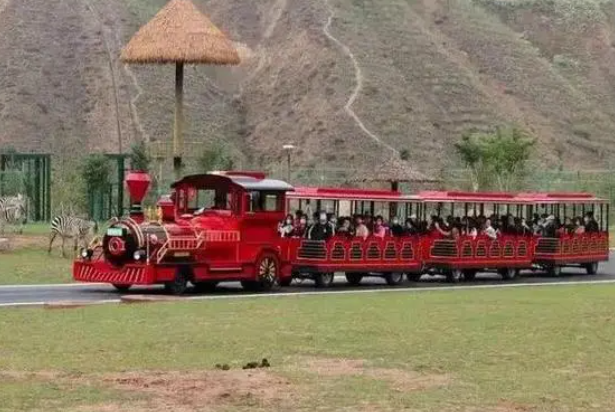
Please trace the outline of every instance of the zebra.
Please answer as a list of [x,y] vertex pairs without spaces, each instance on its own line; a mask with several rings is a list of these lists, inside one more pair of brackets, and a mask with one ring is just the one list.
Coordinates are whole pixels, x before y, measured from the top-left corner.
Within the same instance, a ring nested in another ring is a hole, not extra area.
[[21,193],[13,197],[0,197],[0,234],[4,234],[4,228],[6,224],[18,225],[18,228],[14,230],[17,233],[23,233],[23,225],[27,222],[26,199]]
[[51,225],[51,229],[50,240],[48,250],[48,254],[51,254],[52,245],[56,237],[59,236],[62,238],[62,257],[66,257],[65,252],[65,238],[73,239],[74,243],[74,252],[76,253],[79,242],[85,247],[87,247],[87,243],[90,237],[98,232],[98,226],[96,222],[72,216],[59,215],[53,218]]

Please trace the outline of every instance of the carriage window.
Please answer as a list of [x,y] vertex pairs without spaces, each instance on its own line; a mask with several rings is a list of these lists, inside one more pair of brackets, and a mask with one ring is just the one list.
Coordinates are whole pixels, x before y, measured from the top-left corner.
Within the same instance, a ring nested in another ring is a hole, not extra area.
[[188,210],[194,212],[208,210],[231,210],[232,198],[231,193],[229,193],[225,190],[217,189],[190,189],[184,192],[186,192],[188,200]]

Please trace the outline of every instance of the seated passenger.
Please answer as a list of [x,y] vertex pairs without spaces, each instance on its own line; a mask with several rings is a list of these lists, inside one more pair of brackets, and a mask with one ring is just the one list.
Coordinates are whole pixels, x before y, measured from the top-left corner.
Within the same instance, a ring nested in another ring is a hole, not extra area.
[[575,226],[570,217],[566,217],[564,223],[564,224],[560,230],[561,233],[566,235],[570,235],[574,234]]
[[471,239],[475,239],[478,235],[478,231],[476,226],[476,222],[474,219],[470,218],[468,220],[467,233],[465,234],[471,238]]
[[417,218],[417,214],[413,214],[406,220],[405,225],[405,235],[409,236],[413,236],[418,235],[426,231],[426,228],[421,225]]
[[355,236],[361,238],[365,240],[369,237],[370,233],[370,232],[366,225],[364,224],[362,216],[360,216],[360,215],[356,217],[355,222]]
[[435,216],[437,217],[433,217],[433,227],[436,233],[438,233],[445,237],[452,237],[452,235],[451,228],[446,224],[442,218]]
[[305,237],[307,233],[307,220],[306,216],[302,215],[299,220],[299,222],[295,225],[292,233],[292,237]]
[[328,213],[327,216],[328,221],[330,226],[331,226],[333,235],[335,235],[336,229],[337,231],[338,221],[336,217],[335,214],[331,213]]
[[493,227],[490,219],[486,219],[484,226],[481,232],[492,240],[494,240],[497,238],[497,234],[495,229]]
[[353,236],[351,228],[351,222],[349,218],[345,217],[346,218],[342,218],[342,223],[336,232],[337,235],[343,237],[349,237]]
[[392,236],[396,237],[400,237],[404,235],[404,229],[400,223],[398,217],[393,217],[392,222],[391,220],[390,232]]
[[379,216],[376,217],[375,221],[373,234],[374,236],[375,237],[383,239],[386,235],[386,228],[384,225],[384,221],[383,217],[379,215]]
[[585,228],[585,232],[588,233],[596,233],[600,231],[599,226],[596,220],[594,219],[593,212],[587,212],[584,217]]
[[578,217],[575,219],[574,228],[573,234],[578,235],[585,233],[585,228],[584,223],[582,218]]
[[364,218],[363,220],[366,227],[367,227],[368,231],[372,232],[373,230],[374,223],[373,218],[371,214],[367,213]]
[[278,230],[282,238],[283,237],[291,237],[293,233],[294,229],[293,222],[293,218],[292,214],[288,214],[283,222],[280,223]]
[[302,210],[300,209],[299,209],[295,212],[294,225],[295,227],[299,225],[300,224],[300,220],[304,215]]
[[556,237],[557,229],[556,225],[555,216],[553,215],[548,215],[543,225],[542,230],[542,236],[552,238]]
[[321,212],[318,217],[318,221],[313,225],[312,225],[308,231],[308,239],[313,240],[323,240],[325,241],[332,237],[333,233],[331,226],[327,220],[327,215],[323,212]]

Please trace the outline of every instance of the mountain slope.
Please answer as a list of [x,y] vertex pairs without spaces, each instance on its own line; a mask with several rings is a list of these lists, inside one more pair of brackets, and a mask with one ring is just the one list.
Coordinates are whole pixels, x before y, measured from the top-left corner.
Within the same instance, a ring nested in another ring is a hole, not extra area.
[[[194,1],[239,45],[245,63],[235,68],[190,67],[186,79],[187,141],[225,141],[243,167],[275,166],[282,160],[282,143],[293,142],[298,146],[296,162],[303,167],[371,167],[373,162],[384,161],[397,150],[408,149],[411,161],[426,171],[455,164],[452,144],[466,128],[486,129],[502,122],[517,122],[540,139],[534,160],[550,165],[584,168],[606,167],[615,149],[615,68],[615,6],[611,0],[260,0],[256,3],[233,0]],[[164,0],[60,0],[33,3],[7,0],[6,8],[0,14],[0,55],[8,57],[0,61],[0,142],[22,149],[71,153],[84,147],[91,151],[116,151],[141,137],[149,141],[169,141],[173,128],[173,68],[169,66],[124,67],[116,60],[123,43],[164,4]]]

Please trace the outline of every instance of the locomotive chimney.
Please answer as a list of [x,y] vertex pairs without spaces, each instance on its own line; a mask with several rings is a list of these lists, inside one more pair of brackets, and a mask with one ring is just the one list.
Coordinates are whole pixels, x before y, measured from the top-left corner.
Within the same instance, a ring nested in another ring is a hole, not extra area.
[[147,172],[141,171],[132,171],[126,176],[125,181],[131,201],[129,216],[134,220],[139,223],[143,221],[143,215],[142,202],[149,188],[151,180]]

